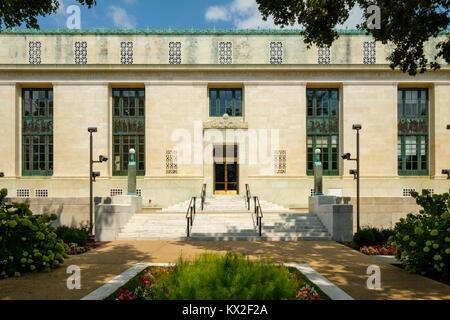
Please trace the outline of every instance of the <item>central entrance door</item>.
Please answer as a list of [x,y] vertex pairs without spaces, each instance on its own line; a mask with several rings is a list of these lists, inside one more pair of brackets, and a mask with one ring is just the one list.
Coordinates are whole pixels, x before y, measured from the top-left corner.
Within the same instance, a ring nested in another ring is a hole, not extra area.
[[238,146],[233,144],[234,145],[214,145],[214,194],[238,194],[238,187],[239,183],[238,178]]

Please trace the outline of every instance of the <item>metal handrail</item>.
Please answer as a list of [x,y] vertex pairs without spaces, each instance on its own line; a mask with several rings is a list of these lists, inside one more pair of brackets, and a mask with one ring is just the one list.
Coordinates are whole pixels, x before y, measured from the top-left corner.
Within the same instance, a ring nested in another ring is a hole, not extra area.
[[262,222],[263,214],[259,200],[260,199],[256,196],[252,198],[254,198],[254,211],[256,218],[256,223],[258,227],[259,231],[259,235],[261,238],[262,234]]
[[202,212],[204,210],[204,206],[206,195],[206,184],[203,184],[201,195],[201,208]]
[[187,224],[187,237],[190,237],[191,233],[192,225],[193,227],[193,222],[196,212],[196,197],[192,197],[186,214]]
[[250,212],[250,203],[251,195],[250,191],[249,184],[247,184],[245,185],[246,189],[246,194],[245,199],[247,206],[247,207]]

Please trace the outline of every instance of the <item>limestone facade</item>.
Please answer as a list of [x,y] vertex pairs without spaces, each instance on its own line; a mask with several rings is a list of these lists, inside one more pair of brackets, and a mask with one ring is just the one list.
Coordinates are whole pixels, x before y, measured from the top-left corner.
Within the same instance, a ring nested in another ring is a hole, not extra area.
[[[356,32],[344,32],[330,49],[330,64],[318,64],[318,51],[316,47],[307,48],[300,35],[289,32],[243,32],[179,33],[137,32],[121,33],[92,31],[79,34],[43,32],[5,32],[0,34],[0,171],[6,175],[0,179],[0,186],[8,188],[14,198],[18,189],[30,189],[30,197],[34,197],[36,189],[46,189],[50,198],[85,197],[89,196],[89,140],[88,127],[98,127],[98,132],[94,134],[94,158],[101,154],[113,160],[112,127],[112,91],[117,88],[145,88],[145,176],[138,177],[137,186],[142,192],[144,206],[166,207],[200,194],[202,184],[207,182],[207,194],[214,193],[214,172],[211,146],[215,143],[237,143],[239,147],[239,193],[244,194],[245,184],[249,183],[252,193],[264,199],[290,208],[306,208],[313,183],[312,177],[307,175],[306,144],[307,88],[337,88],[339,92],[339,153],[356,153],[354,123],[361,123],[361,197],[402,197],[404,188],[433,189],[436,194],[450,190],[450,183],[440,171],[450,168],[450,130],[445,129],[450,122],[450,67],[444,64],[441,70],[412,77],[389,68],[386,58],[390,47],[376,43],[376,64],[364,64],[364,41],[371,41],[370,37]],[[24,176],[22,160],[22,88],[52,88],[54,97],[53,131],[54,145],[54,171],[50,177]],[[397,114],[398,88],[428,88],[429,96],[429,176],[399,176],[397,166],[398,121]],[[209,88],[242,88],[242,117],[218,120],[209,116]],[[324,177],[324,193],[338,192],[344,197],[355,197],[356,184],[349,172],[356,163],[339,159],[339,175]],[[126,193],[127,184],[126,177],[113,176],[113,161],[94,166],[101,174],[94,186],[96,197],[108,197],[116,187]],[[220,64],[219,42],[232,42],[232,64]],[[283,42],[282,64],[270,64],[270,42]],[[87,42],[87,64],[75,64],[75,42]],[[166,173],[166,153],[176,148],[178,152],[177,173]],[[122,43],[133,42],[132,64],[121,64],[121,47]],[[170,64],[170,42],[181,42],[181,64]],[[40,42],[40,64],[30,63],[30,41]],[[275,150],[284,151],[283,174],[273,169],[273,159]],[[427,44],[431,56],[436,39]]]

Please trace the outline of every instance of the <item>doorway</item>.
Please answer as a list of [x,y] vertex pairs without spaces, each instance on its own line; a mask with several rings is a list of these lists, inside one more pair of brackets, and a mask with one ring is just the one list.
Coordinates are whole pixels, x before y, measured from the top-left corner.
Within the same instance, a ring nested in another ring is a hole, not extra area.
[[238,153],[238,145],[234,144],[230,145],[215,145],[213,150],[214,164],[214,194],[222,194],[229,195],[238,194],[239,190],[239,176]]

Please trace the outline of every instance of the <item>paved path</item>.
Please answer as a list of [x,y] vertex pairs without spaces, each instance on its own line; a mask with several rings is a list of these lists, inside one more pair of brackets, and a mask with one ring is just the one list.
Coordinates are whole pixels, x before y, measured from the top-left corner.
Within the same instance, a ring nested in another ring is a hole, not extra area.
[[[289,263],[308,263],[313,268],[356,299],[450,299],[450,286],[416,275],[412,275],[396,267],[359,253],[340,244],[330,241],[268,242],[242,242],[238,241],[224,242],[181,242],[159,241],[115,241],[83,255],[75,256],[67,259],[63,266],[49,273],[26,274],[19,278],[0,280],[0,299],[44,300],[48,299],[63,300],[79,299],[91,292],[138,262],[175,262],[181,253],[185,258],[191,258],[207,250],[217,252],[234,251],[261,258],[270,257],[273,261]],[[366,270],[368,266],[374,264],[380,266],[382,290],[368,290],[366,286],[367,275]],[[81,290],[67,290],[66,285],[67,275],[66,268],[70,265],[78,265],[81,269]]]

